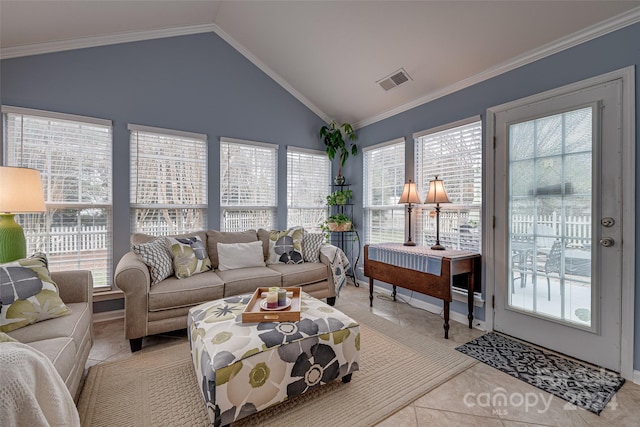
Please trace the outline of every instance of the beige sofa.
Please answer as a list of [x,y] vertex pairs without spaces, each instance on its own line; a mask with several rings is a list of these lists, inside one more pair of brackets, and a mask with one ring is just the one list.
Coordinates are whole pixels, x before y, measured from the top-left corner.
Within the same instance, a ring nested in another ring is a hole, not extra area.
[[78,389],[93,342],[92,321],[92,303],[93,281],[90,271],[79,270],[77,271],[51,272],[51,277],[58,286],[60,297],[71,310],[71,314],[37,323],[8,332],[9,336],[40,351],[50,359],[69,390],[72,397],[77,401]]
[[[335,304],[335,290],[329,261],[324,255],[319,254],[320,262],[305,262],[301,264],[275,264],[262,267],[251,267],[222,271],[218,269],[217,244],[263,242],[264,259],[268,260],[269,244],[269,232],[265,230],[249,230],[242,232],[221,232],[212,230],[188,234],[181,237],[198,235],[205,244],[214,270],[199,273],[182,280],[172,276],[152,286],[148,267],[133,251],[124,255],[116,267],[114,281],[117,287],[123,291],[125,296],[125,337],[129,339],[132,353],[142,348],[142,337],[187,328],[187,315],[190,308],[205,302],[230,296],[253,292],[256,288],[276,286],[287,287],[301,287],[303,291],[319,299],[326,298],[330,305]],[[133,234],[130,241],[134,245],[149,242],[157,237],[143,234]]]

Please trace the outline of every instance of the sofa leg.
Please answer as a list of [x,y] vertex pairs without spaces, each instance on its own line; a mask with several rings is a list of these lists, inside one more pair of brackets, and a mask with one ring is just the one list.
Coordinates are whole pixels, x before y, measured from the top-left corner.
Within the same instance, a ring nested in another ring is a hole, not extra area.
[[130,348],[132,353],[141,350],[142,346],[142,337],[139,338],[131,339],[130,340]]
[[335,296],[333,297],[328,297],[327,300],[327,304],[331,306],[334,306],[336,301],[336,297]]

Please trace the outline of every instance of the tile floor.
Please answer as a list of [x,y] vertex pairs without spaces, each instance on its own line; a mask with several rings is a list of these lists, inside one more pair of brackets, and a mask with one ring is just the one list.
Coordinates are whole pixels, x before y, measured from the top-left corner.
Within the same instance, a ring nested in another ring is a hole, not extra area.
[[[633,426],[640,424],[640,386],[627,381],[599,417],[585,410],[575,408],[562,400],[486,365],[478,363],[425,395],[379,424],[386,427],[451,426],[502,426],[506,427],[527,426]],[[444,339],[441,316],[415,308],[403,302],[393,302],[386,295],[376,294],[372,312],[389,320],[410,328],[453,348],[481,335],[482,331],[468,329],[465,325],[452,321],[448,340]],[[131,356],[128,342],[124,337],[123,319],[96,323],[94,327],[95,341],[86,367],[107,361],[123,359]],[[349,285],[342,291],[335,307],[347,304],[369,305],[368,288]],[[150,351],[179,340],[186,340],[186,330],[145,338],[142,351]]]

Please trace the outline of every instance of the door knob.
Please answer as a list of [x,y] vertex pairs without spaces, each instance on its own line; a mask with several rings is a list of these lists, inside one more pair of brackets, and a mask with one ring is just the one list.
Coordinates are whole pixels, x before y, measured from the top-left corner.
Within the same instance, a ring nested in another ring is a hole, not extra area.
[[610,237],[603,237],[600,241],[601,246],[606,247],[610,247],[614,245],[615,243],[614,239]]

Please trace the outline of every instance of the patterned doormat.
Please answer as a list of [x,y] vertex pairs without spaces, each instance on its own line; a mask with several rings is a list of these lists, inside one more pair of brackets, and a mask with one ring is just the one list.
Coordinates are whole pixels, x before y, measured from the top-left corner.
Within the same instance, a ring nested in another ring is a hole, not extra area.
[[518,341],[512,340],[504,336],[490,332],[455,349],[484,363],[580,407],[599,415],[609,401],[625,382],[618,374],[604,369],[593,368],[567,359],[561,356],[543,351]]

